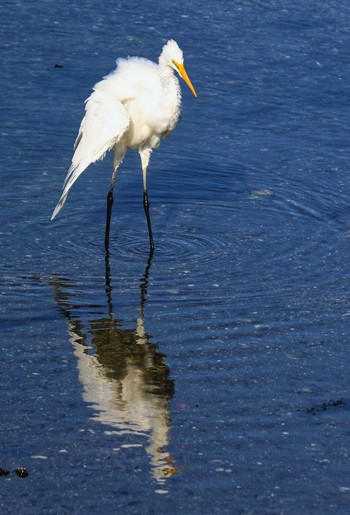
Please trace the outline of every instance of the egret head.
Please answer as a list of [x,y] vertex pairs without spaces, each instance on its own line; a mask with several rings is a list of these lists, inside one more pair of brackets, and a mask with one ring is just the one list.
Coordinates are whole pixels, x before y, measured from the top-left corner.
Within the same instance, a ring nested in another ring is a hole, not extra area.
[[191,90],[193,94],[197,97],[196,92],[188,76],[184,66],[184,60],[182,51],[174,40],[169,40],[163,48],[162,52],[159,58],[159,62],[160,66],[168,66],[175,70],[185,81]]
[[159,59],[160,64],[164,64],[169,66],[176,70],[177,70],[176,66],[174,65],[174,61],[178,63],[183,64],[184,60],[183,57],[183,53],[176,42],[171,39],[163,47],[161,55]]

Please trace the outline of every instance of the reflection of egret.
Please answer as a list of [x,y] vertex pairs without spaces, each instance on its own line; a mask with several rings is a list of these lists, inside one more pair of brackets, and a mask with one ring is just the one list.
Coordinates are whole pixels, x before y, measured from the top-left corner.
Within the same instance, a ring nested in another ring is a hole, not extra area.
[[121,163],[128,149],[138,149],[142,163],[144,194],[144,208],[146,215],[151,250],[154,249],[147,190],[147,169],[152,150],[159,146],[161,139],[169,135],[177,124],[180,114],[181,94],[178,80],[174,74],[174,70],[184,79],[196,97],[196,92],[185,70],[183,54],[175,41],[170,40],[163,48],[158,65],[146,59],[134,57],[127,59],[118,59],[116,70],[94,86],[94,91],[88,99],[86,105],[86,113],[81,123],[70,168],[66,177],[62,195],[52,215],[52,220],[61,209],[72,186],[77,179],[91,163],[103,158],[106,152],[114,147],[114,165],[111,183],[107,199],[107,211],[105,241],[106,248],[108,248],[114,184],[118,167]]
[[165,363],[163,355],[159,352],[156,344],[149,342],[150,338],[144,328],[144,304],[146,300],[148,275],[151,262],[150,259],[140,285],[141,295],[138,318],[135,329],[123,329],[121,321],[113,316],[112,294],[108,255],[106,256],[106,289],[108,305],[108,316],[97,318],[84,322],[79,311],[86,309],[83,302],[79,305],[72,283],[62,278],[55,277],[53,281],[56,300],[68,323],[70,338],[78,362],[79,378],[83,386],[83,399],[95,409],[94,419],[108,426],[110,433],[142,435],[148,438],[147,452],[151,458],[153,476],[161,483],[176,471],[172,464],[172,459],[166,449],[169,443],[170,417],[169,401],[174,393],[174,383],[169,377],[169,370]]

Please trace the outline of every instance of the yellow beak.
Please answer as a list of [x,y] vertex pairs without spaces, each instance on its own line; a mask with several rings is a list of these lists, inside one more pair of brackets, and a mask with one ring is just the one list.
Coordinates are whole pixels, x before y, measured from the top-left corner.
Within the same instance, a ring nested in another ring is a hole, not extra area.
[[185,69],[184,65],[179,63],[175,61],[173,61],[176,66],[178,69],[181,76],[185,81],[188,86],[191,90],[195,97],[197,97],[197,94],[189,78]]

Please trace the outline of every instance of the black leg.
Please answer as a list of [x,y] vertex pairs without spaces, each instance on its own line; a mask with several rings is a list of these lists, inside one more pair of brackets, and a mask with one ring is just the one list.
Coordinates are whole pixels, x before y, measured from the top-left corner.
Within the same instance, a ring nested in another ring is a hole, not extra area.
[[112,209],[113,203],[114,202],[113,195],[113,188],[111,188],[107,196],[107,208],[106,219],[105,240],[105,248],[107,252],[109,248],[110,225]]
[[154,244],[152,230],[150,217],[149,208],[149,202],[148,197],[147,190],[144,190],[144,197],[143,201],[145,213],[146,215],[148,230],[149,235],[150,247],[151,254],[153,254],[154,248]]

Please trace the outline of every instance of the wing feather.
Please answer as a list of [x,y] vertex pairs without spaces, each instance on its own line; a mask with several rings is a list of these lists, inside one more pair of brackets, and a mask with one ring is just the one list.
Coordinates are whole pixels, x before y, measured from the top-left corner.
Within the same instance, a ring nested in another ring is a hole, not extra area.
[[101,81],[95,87],[93,92],[86,102],[86,113],[81,123],[78,135],[74,145],[74,153],[71,164],[64,182],[62,195],[50,219],[54,219],[63,206],[70,189],[79,176],[83,173],[90,164],[98,160],[103,158],[107,151],[114,147],[120,140],[128,129],[130,124],[130,117],[121,100],[114,95],[111,89],[104,87],[105,81]]

